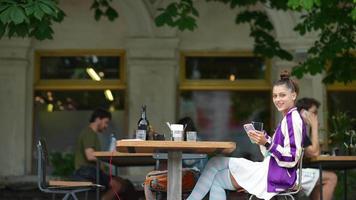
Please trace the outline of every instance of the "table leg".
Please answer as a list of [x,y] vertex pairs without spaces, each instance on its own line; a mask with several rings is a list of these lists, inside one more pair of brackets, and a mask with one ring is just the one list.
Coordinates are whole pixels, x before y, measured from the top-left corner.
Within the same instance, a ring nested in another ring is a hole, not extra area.
[[[100,166],[100,162],[101,161],[97,160],[96,165],[96,184],[100,184],[100,178],[99,174]],[[96,187],[96,200],[99,200],[100,198],[100,192],[99,187]]]
[[172,200],[181,200],[182,192],[182,181],[181,183],[182,177],[182,152],[180,151],[169,151],[168,154],[168,182],[167,195],[167,199]]
[[323,192],[322,177],[322,166],[323,165],[319,164],[319,177],[320,191],[320,200],[323,200]]
[[347,171],[345,168],[344,173],[344,199],[347,200]]

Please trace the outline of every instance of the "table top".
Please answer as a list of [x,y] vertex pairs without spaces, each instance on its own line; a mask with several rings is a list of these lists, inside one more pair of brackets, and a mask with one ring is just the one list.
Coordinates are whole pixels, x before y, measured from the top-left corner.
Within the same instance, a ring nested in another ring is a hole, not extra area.
[[156,161],[153,157],[153,153],[124,153],[120,152],[100,151],[96,151],[95,153],[94,151],[94,156],[101,161],[108,162],[109,164],[111,157],[112,159],[112,164],[116,166],[124,167],[125,166],[154,166],[156,162]]
[[150,140],[146,141],[130,140],[118,140],[117,143],[117,148],[119,152],[140,153],[144,153],[165,152],[172,151],[176,150],[181,151],[184,153],[221,153],[226,154],[230,153],[235,150],[236,146],[234,142],[210,141],[198,141],[194,142],[182,141],[154,141]]
[[323,169],[337,170],[341,170],[348,169],[356,168],[356,156],[328,156],[322,155],[320,156],[319,156],[312,158],[306,160],[305,165],[303,162],[303,168],[304,166],[308,167],[312,167],[316,168],[320,166],[318,165],[321,165]]
[[355,162],[356,160],[356,156],[330,156],[320,155],[322,156],[318,156],[310,159],[311,162],[316,162],[337,161],[351,162]]

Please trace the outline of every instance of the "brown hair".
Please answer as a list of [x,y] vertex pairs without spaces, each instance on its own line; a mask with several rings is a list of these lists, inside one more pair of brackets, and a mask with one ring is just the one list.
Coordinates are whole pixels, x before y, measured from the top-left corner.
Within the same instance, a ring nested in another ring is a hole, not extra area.
[[273,85],[274,86],[284,85],[293,92],[295,92],[298,96],[299,92],[299,87],[296,81],[292,79],[290,79],[290,73],[286,70],[285,70],[280,73],[280,79],[276,81]]

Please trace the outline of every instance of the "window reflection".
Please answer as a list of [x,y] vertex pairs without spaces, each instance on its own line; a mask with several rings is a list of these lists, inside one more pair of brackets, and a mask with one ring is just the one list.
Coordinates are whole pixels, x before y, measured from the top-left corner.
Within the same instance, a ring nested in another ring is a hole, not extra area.
[[[94,91],[96,90],[80,90],[78,91],[36,91],[34,99],[34,136],[36,142],[40,137],[46,139],[48,146],[51,146],[51,149],[55,151],[61,151],[72,152],[78,135],[84,127],[88,126],[90,115],[95,108],[100,107],[110,110],[112,114],[112,119],[107,130],[103,134],[99,134],[99,138],[102,143],[103,150],[107,150],[110,139],[109,135],[113,133],[118,138],[127,138],[124,125],[125,123],[124,96],[124,91],[114,90],[112,93],[115,101],[110,101],[105,97],[104,90]],[[53,106],[52,110],[49,110],[49,105]]]
[[[328,119],[330,120],[332,116],[336,114],[338,112],[345,112],[351,118],[356,118],[356,108],[353,101],[349,101],[352,99],[356,99],[356,92],[354,91],[328,91],[328,99],[327,97],[328,103],[328,109],[329,115]],[[356,129],[356,124],[354,124],[354,129]],[[331,123],[330,121],[328,122]],[[330,124],[329,125],[330,128]]]
[[[43,110],[52,111],[58,111],[81,110],[90,110],[99,107],[110,109],[111,111],[124,109],[124,95],[123,91],[113,90],[93,90],[89,91],[35,91],[35,103],[36,109]],[[51,110],[47,109],[52,106],[53,107]]]
[[259,121],[264,123],[264,129],[269,133],[271,133],[270,124],[270,113],[271,97],[269,91],[181,91],[180,100],[180,109],[179,116],[182,117],[188,116],[192,118],[196,124],[199,133],[199,137],[204,140],[234,141],[240,146],[233,154],[237,156],[250,151],[255,151],[258,153],[249,140],[243,128],[243,124],[253,121]]
[[93,69],[98,75],[101,79],[118,79],[120,76],[120,56],[106,56],[89,55],[85,56],[41,56],[40,61],[40,79],[80,79],[89,80],[93,79],[87,71],[88,67],[89,68]]
[[201,79],[229,80],[231,81],[243,79],[265,79],[266,67],[263,58],[253,57],[216,57],[203,57],[195,56],[193,57],[185,57],[185,61],[186,73],[185,75],[186,79],[198,80]]

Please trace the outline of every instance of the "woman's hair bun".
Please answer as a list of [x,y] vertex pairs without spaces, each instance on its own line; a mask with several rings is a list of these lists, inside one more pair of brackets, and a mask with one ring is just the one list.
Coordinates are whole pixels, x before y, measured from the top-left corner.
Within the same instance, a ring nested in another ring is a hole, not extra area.
[[289,80],[290,76],[290,75],[289,71],[285,70],[281,72],[280,75],[280,79],[283,80]]

